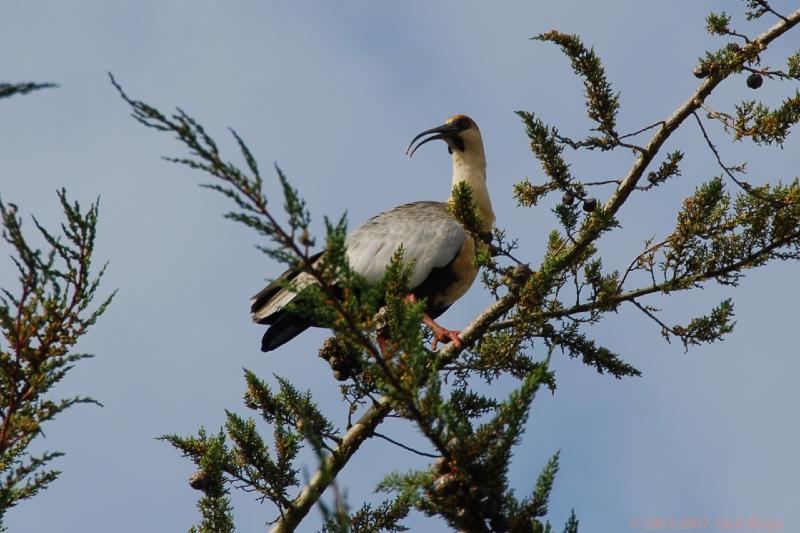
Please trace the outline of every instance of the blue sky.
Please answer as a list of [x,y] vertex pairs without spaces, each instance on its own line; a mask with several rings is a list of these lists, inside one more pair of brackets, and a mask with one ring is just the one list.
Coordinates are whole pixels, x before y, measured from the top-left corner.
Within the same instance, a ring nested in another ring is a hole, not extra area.
[[[242,413],[243,366],[266,378],[275,372],[312,391],[337,423],[344,424],[336,387],[316,350],[325,333],[311,331],[274,354],[259,353],[260,328],[249,323],[247,300],[279,267],[255,250],[256,236],[222,218],[227,202],[195,186],[204,177],[158,157],[184,154],[176,142],[136,124],[106,78],[110,70],[131,95],[168,110],[177,104],[204,124],[234,159],[235,155],[225,127],[235,127],[266,170],[276,160],[305,197],[317,221],[346,212],[354,225],[401,202],[448,197],[450,162],[443,146],[429,145],[411,160],[402,154],[410,138],[455,113],[467,113],[479,123],[484,136],[497,223],[522,242],[521,254],[536,263],[554,221],[549,202],[532,209],[516,208],[511,186],[525,176],[537,182],[543,178],[514,110],[531,110],[569,135],[579,137],[588,129],[579,81],[555,47],[527,39],[551,28],[578,33],[603,56],[609,77],[621,94],[620,131],[631,131],[666,117],[698,85],[690,70],[704,50],[721,44],[705,34],[703,16],[711,9],[737,10],[731,2],[405,2],[175,2],[5,2],[0,28],[1,81],[54,81],[62,87],[0,103],[0,195],[51,226],[58,222],[56,189],[63,186],[84,204],[101,197],[98,260],[110,260],[105,290],[120,289],[115,303],[78,348],[98,356],[77,366],[57,390],[61,395],[90,394],[106,406],[74,408],[47,427],[38,448],[63,450],[62,477],[48,490],[8,514],[10,532],[185,531],[196,519],[195,494],[185,482],[193,466],[155,436],[170,432],[189,434],[201,426],[218,429],[228,408]],[[681,345],[664,343],[655,324],[628,308],[595,327],[593,335],[643,371],[643,378],[617,381],[562,356],[554,358],[559,391],[538,397],[510,475],[518,494],[528,493],[549,455],[561,448],[561,467],[551,500],[550,515],[559,529],[573,507],[586,531],[627,531],[635,518],[754,518],[783,520],[787,530],[797,529],[796,477],[800,473],[796,337],[797,265],[776,263],[749,275],[738,289],[711,287],[694,294],[650,299],[671,323],[683,322],[733,295],[738,328],[724,343],[683,352]],[[687,152],[683,176],[650,194],[634,196],[619,215],[623,228],[599,242],[606,266],[623,269],[648,237],[666,235],[684,196],[719,171],[695,125],[687,124],[666,147]],[[340,478],[354,506],[368,497],[384,470],[420,467],[425,461],[379,442],[369,442]],[[796,176],[798,136],[781,149],[727,143],[718,127],[710,128],[727,162],[750,161],[751,182]],[[573,159],[574,174],[589,179],[615,178],[627,169],[629,154],[582,154]],[[240,531],[262,530],[275,511],[241,493],[233,493]],[[441,319],[449,327],[462,327],[491,300],[478,285]],[[727,82],[710,102],[721,108],[753,94],[739,77]],[[800,40],[792,33],[765,56],[776,67]],[[756,95],[774,103],[797,88],[768,82]],[[394,423],[385,430],[390,436],[423,446],[414,428]],[[443,524],[414,516],[414,530],[445,531]],[[1,261],[1,286],[15,286],[11,262]],[[775,1],[776,8],[790,11],[796,2]],[[505,395],[511,383],[493,389]]]

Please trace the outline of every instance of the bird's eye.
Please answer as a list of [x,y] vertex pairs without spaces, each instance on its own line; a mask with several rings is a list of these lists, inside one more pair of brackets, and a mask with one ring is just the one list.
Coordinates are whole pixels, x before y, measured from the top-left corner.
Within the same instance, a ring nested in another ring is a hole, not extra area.
[[470,126],[469,120],[465,118],[459,118],[456,124],[457,126],[460,130],[465,130],[469,128]]

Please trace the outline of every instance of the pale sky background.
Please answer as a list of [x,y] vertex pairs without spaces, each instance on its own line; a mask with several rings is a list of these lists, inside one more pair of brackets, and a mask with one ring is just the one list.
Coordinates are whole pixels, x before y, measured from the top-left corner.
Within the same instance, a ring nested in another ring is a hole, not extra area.
[[[522,242],[520,255],[539,261],[547,232],[556,226],[549,201],[533,209],[516,208],[511,186],[525,176],[538,183],[543,177],[514,109],[530,110],[575,138],[588,131],[581,85],[556,47],[527,39],[551,28],[578,33],[603,56],[609,77],[621,94],[620,132],[632,131],[668,116],[699,84],[690,72],[704,50],[724,44],[704,33],[704,13],[715,8],[738,12],[738,2],[589,2],[293,2],[189,0],[156,2],[3,2],[0,21],[1,81],[53,81],[62,87],[0,102],[0,195],[51,227],[59,221],[56,189],[63,186],[84,204],[101,197],[97,259],[111,261],[103,292],[120,289],[115,303],[78,347],[98,357],[80,363],[56,390],[57,395],[90,394],[106,406],[73,408],[48,425],[36,448],[67,452],[56,464],[65,473],[47,491],[8,513],[9,530],[15,533],[184,531],[197,520],[196,493],[186,485],[194,466],[156,436],[170,432],[189,435],[202,425],[216,431],[227,408],[243,413],[243,366],[270,380],[275,372],[310,390],[341,427],[344,423],[336,385],[316,350],[325,333],[313,331],[268,356],[258,352],[262,330],[248,321],[248,298],[280,267],[258,252],[254,233],[221,218],[229,203],[197,186],[203,175],[162,161],[159,156],[186,153],[172,139],[138,125],[106,79],[110,70],[131,95],[168,111],[177,105],[202,122],[233,159],[237,158],[225,128],[231,125],[246,139],[267,175],[276,160],[304,195],[317,221],[347,211],[352,224],[406,201],[447,198],[451,163],[442,144],[430,144],[411,160],[402,154],[410,138],[457,112],[471,115],[483,130],[497,223]],[[618,381],[561,355],[554,358],[559,391],[538,396],[510,475],[518,494],[529,494],[546,459],[561,448],[561,466],[551,498],[550,516],[558,531],[574,507],[583,531],[624,532],[634,520],[649,518],[754,518],[783,520],[786,532],[800,529],[797,499],[800,435],[798,429],[797,264],[773,264],[749,275],[738,289],[712,286],[696,294],[649,298],[671,323],[682,323],[734,295],[738,328],[724,343],[689,350],[663,341],[655,324],[628,307],[602,321],[591,334],[644,372],[641,378]],[[619,215],[624,228],[602,239],[599,246],[608,268],[624,268],[649,236],[663,237],[671,228],[682,197],[719,171],[695,124],[689,122],[666,148],[687,152],[682,176],[649,195],[635,194]],[[354,507],[368,497],[385,470],[425,466],[425,460],[372,440],[347,467],[340,481]],[[750,160],[751,182],[798,175],[798,135],[791,136],[784,150],[727,143],[718,127],[710,129],[729,163]],[[573,159],[574,174],[590,179],[616,178],[628,168],[629,153],[583,155]],[[759,96],[774,104],[798,87],[768,82],[755,94],[737,77],[726,82],[710,102],[726,110],[736,98]],[[238,531],[262,531],[275,509],[234,491]],[[478,285],[441,320],[447,327],[460,328],[490,301]],[[765,57],[776,68],[800,42],[797,30],[771,48]],[[383,430],[395,438],[424,446],[413,427],[393,423]],[[414,531],[447,531],[443,524],[415,514],[408,522]],[[0,261],[0,285],[16,288],[11,262]],[[766,26],[737,19],[736,26],[748,32]],[[796,10],[797,1],[774,1],[776,9]],[[302,531],[317,530],[317,512]],[[277,196],[277,182],[267,181],[268,191]],[[493,388],[505,396],[510,382]]]

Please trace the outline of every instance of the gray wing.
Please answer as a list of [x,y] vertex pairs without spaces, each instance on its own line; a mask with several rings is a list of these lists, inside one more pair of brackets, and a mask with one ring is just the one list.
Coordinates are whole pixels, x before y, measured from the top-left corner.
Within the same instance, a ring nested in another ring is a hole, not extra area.
[[369,282],[376,282],[381,279],[395,251],[402,245],[404,249],[404,262],[415,265],[409,288],[414,288],[421,284],[430,274],[434,268],[446,266],[454,259],[464,245],[466,234],[463,228],[449,213],[444,203],[436,202],[416,202],[403,205],[382,213],[372,218],[348,235],[346,243],[348,259],[353,270],[361,275]]

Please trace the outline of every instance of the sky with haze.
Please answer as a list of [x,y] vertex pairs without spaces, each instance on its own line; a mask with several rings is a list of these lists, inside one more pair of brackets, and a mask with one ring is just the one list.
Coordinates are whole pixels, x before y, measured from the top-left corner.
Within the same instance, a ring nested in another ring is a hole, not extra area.
[[[691,70],[704,51],[726,43],[705,33],[704,15],[714,9],[740,14],[740,2],[561,1],[303,2],[182,0],[126,2],[4,1],[0,10],[0,82],[51,81],[61,87],[0,101],[0,196],[52,228],[60,222],[56,189],[85,204],[101,197],[97,261],[110,261],[103,292],[120,289],[113,305],[77,347],[97,357],[80,363],[56,390],[59,397],[88,393],[105,407],[76,406],[47,426],[35,449],[67,452],[56,464],[64,473],[49,489],[7,514],[12,533],[184,531],[197,520],[196,493],[186,485],[194,466],[157,437],[165,433],[192,434],[202,425],[214,432],[224,422],[225,408],[245,414],[243,367],[270,381],[275,373],[309,389],[341,428],[345,421],[328,365],[315,355],[325,332],[313,330],[268,356],[258,352],[262,328],[249,323],[248,298],[281,268],[255,249],[256,234],[221,217],[231,207],[224,198],[196,186],[205,176],[161,159],[186,153],[173,139],[137,124],[107,79],[110,70],[130,95],[167,111],[179,106],[205,126],[231,160],[240,162],[226,127],[233,127],[246,140],[267,177],[276,161],[305,198],[321,235],[323,217],[347,214],[352,226],[381,211],[412,200],[446,200],[450,187],[450,159],[442,143],[430,143],[409,160],[403,153],[411,137],[459,112],[475,118],[483,134],[497,224],[521,241],[519,254],[539,264],[549,230],[558,227],[551,210],[556,196],[531,209],[516,207],[511,186],[527,175],[536,184],[544,179],[515,110],[530,110],[571,137],[582,137],[592,125],[583,106],[582,84],[556,46],[528,39],[551,28],[578,34],[603,57],[609,80],[621,92],[620,131],[633,131],[667,117],[699,85]],[[562,465],[552,492],[549,517],[559,532],[573,507],[585,532],[625,532],[644,518],[781,519],[787,532],[800,529],[796,486],[800,467],[797,317],[798,264],[772,264],[748,275],[738,288],[713,286],[690,294],[644,300],[661,308],[668,323],[685,323],[730,296],[735,297],[737,328],[725,342],[688,350],[662,340],[658,326],[628,306],[590,330],[593,336],[642,371],[644,376],[617,381],[559,353],[553,360],[559,390],[536,397],[523,441],[515,450],[510,478],[519,496],[529,494],[543,465],[560,448]],[[699,184],[721,172],[695,124],[689,121],[664,148],[687,152],[682,176],[651,193],[634,195],[618,215],[623,228],[602,238],[598,244],[607,269],[624,269],[649,237],[662,238],[672,227],[682,199]],[[426,460],[374,439],[348,465],[339,481],[352,505],[378,500],[373,487],[387,469],[424,468]],[[798,132],[789,137],[784,149],[728,142],[716,124],[709,127],[727,163],[749,162],[751,183],[798,175]],[[623,152],[572,157],[572,174],[588,180],[618,178],[633,158]],[[741,98],[759,97],[774,105],[798,87],[767,81],[757,94],[734,76],[709,101],[724,110]],[[233,492],[238,531],[264,531],[275,510],[240,491]],[[478,283],[439,322],[458,330],[491,301]],[[777,69],[800,42],[797,29],[771,47],[765,60]],[[389,421],[383,432],[422,449],[426,444],[413,427]],[[448,531],[444,524],[415,514],[407,521],[413,531]],[[0,287],[16,288],[12,262],[1,259]],[[774,22],[768,17],[750,25],[737,16],[734,25],[753,35]],[[491,391],[505,397],[515,383],[503,379]],[[773,6],[787,12],[797,8],[797,1],[775,0]],[[278,181],[267,181],[268,194],[279,195]],[[317,530],[317,512],[301,531]],[[602,202],[612,191],[595,191]]]

